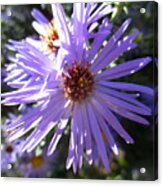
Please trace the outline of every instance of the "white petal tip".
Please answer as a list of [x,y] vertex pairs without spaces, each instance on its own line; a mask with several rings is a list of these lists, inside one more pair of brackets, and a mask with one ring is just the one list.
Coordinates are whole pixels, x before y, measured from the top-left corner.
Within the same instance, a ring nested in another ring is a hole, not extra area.
[[114,154],[118,156],[119,155],[119,151],[116,145],[114,143],[114,147],[113,145],[112,149],[114,153]]

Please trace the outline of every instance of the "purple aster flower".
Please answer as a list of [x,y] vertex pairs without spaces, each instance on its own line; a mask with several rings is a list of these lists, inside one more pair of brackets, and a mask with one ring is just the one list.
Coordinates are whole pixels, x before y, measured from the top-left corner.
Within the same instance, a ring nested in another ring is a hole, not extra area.
[[[122,126],[117,117],[116,114],[141,124],[147,125],[150,123],[143,117],[150,115],[152,110],[135,98],[135,92],[145,93],[153,96],[153,89],[140,85],[115,81],[119,78],[132,74],[140,70],[151,61],[151,57],[145,57],[127,61],[111,68],[110,64],[122,54],[132,49],[137,45],[133,42],[138,33],[138,30],[133,31],[130,35],[123,37],[123,34],[129,26],[131,19],[127,19],[111,37],[107,42],[106,38],[110,35],[111,28],[108,18],[104,18],[102,23],[99,27],[98,31],[88,34],[89,25],[102,17],[106,10],[100,13],[100,7],[95,10],[94,4],[88,3],[86,9],[84,3],[75,3],[73,9],[73,15],[71,25],[69,28],[62,6],[56,3],[52,6],[55,19],[63,34],[61,45],[57,55],[57,59],[58,69],[54,68],[54,62],[26,41],[24,41],[24,47],[21,51],[18,47],[19,54],[22,58],[17,61],[18,65],[21,60],[21,66],[31,73],[33,77],[38,77],[29,81],[24,81],[15,91],[3,94],[4,99],[3,103],[7,105],[12,105],[34,103],[33,110],[23,115],[6,128],[13,131],[8,138],[10,142],[33,130],[27,138],[23,146],[22,151],[31,152],[52,129],[56,126],[56,130],[48,148],[48,155],[53,154],[62,135],[69,121],[71,121],[71,131],[68,156],[66,168],[69,169],[72,165],[74,173],[82,167],[84,153],[86,153],[88,163],[93,164],[93,147],[95,143],[101,161],[106,170],[109,171],[108,151],[106,147],[103,135],[105,135],[109,148],[116,154],[118,154],[117,144],[111,132],[110,128],[114,129],[127,143],[135,142]],[[90,46],[89,40],[91,37],[94,39]],[[108,33],[106,28],[110,28]],[[103,46],[104,40],[106,44]]]
[[26,155],[24,159],[20,160],[20,165],[18,165],[18,170],[20,170],[23,174],[24,177],[41,177],[41,178],[45,177],[50,177],[52,173],[52,171],[54,171],[57,164],[56,164],[58,156],[59,156],[59,151],[56,151],[53,155],[49,156],[47,156],[47,150],[46,146],[42,149],[42,153],[38,155],[34,151],[30,153],[26,153]]
[[[39,35],[39,39],[35,39],[32,37],[27,37],[26,39],[29,43],[37,48],[46,55],[52,60],[54,60],[55,59],[62,42],[63,42],[67,41],[65,33],[63,33],[63,29],[59,23],[57,22],[58,17],[56,16],[54,12],[53,18],[52,20],[48,20],[39,10],[35,9],[33,9],[31,13],[35,20],[37,20],[32,23],[32,25],[36,31]],[[113,8],[110,4],[102,3],[99,7],[99,3],[90,3],[85,7],[83,3],[83,9],[85,16],[85,21],[87,21],[87,27],[89,26],[90,27],[89,31],[85,30],[86,32],[85,34],[89,35],[89,37],[95,37],[92,33],[92,32],[98,25],[97,21],[102,18],[108,14],[113,12],[117,8]],[[12,40],[8,41],[15,45],[6,45],[9,49],[14,50],[21,46],[22,47],[24,43],[20,42],[16,42]],[[68,25],[69,29],[73,28],[72,27],[71,23],[73,20],[73,16]],[[105,29],[105,33],[110,31]],[[91,15],[90,14],[91,12],[95,12]],[[99,8],[96,10],[97,6]],[[63,52],[62,50],[61,53]],[[61,55],[60,53],[59,56]]]
[[[13,142],[12,143],[5,140],[4,141],[1,146],[1,167],[2,171],[8,171],[12,170],[13,166],[17,162],[17,158],[22,156],[22,153],[21,148],[23,144],[24,141],[19,139],[18,139]],[[8,117],[9,115],[8,119],[6,119],[4,124],[2,126],[2,138],[4,138],[5,139],[9,134],[9,130],[8,132],[4,129],[6,129],[6,126],[10,125],[13,119],[14,120],[16,117],[17,116],[9,112]]]
[[[34,27],[39,34],[41,38],[49,38],[49,40],[54,37],[49,36],[49,32],[51,35],[53,31],[58,33],[59,40],[48,41],[46,44],[43,40],[36,40],[29,37],[21,41],[9,40],[9,44],[5,45],[8,49],[13,50],[20,53],[16,55],[16,59],[12,56],[8,56],[9,60],[14,62],[6,65],[7,77],[4,81],[13,88],[19,88],[31,86],[33,82],[41,84],[43,83],[44,77],[42,78],[46,72],[43,70],[48,69],[51,65],[50,69],[53,68],[57,69],[62,65],[60,65],[64,55],[65,50],[59,50],[60,45],[67,42],[67,33],[63,32],[63,28],[61,26],[57,21],[59,16],[54,13],[55,25],[53,25],[54,21],[52,23],[38,10],[34,9],[32,12],[32,16],[37,20],[33,24]],[[100,7],[98,3],[90,3],[85,7],[83,3],[85,15],[85,23],[87,29],[85,29],[85,34],[90,38],[96,37],[97,33],[93,33],[99,24],[96,22],[100,19],[112,12],[116,9],[111,6],[104,3],[100,5]],[[102,35],[102,38],[106,38],[110,32],[112,25],[105,20],[103,25],[102,25],[98,34]],[[49,42],[54,44],[53,48],[57,47],[57,54],[53,49],[47,56],[52,60],[50,63],[46,61],[47,59],[45,56],[46,52],[44,49],[43,45],[47,45]],[[40,63],[42,63],[46,66],[45,69],[40,69]],[[66,26],[70,29],[73,29],[70,23]],[[25,55],[28,55],[28,60],[26,59]],[[57,55],[58,60],[54,59]],[[31,51],[35,51],[32,55]],[[60,61],[58,65],[56,61]],[[39,62],[37,60],[39,56]],[[95,8],[98,7],[98,9]],[[56,35],[56,33],[53,34]],[[31,62],[28,61],[31,60]],[[72,23],[72,18],[71,21]],[[54,69],[53,72],[54,74]]]
[[[46,55],[48,55],[50,59],[54,60],[55,58],[60,45],[59,37],[57,29],[54,22],[54,19],[50,20],[47,19],[39,10],[35,9],[33,9],[31,13],[34,18],[36,21],[33,22],[32,25],[36,31],[39,35],[39,37],[35,37],[31,36],[32,37],[27,37],[26,40],[30,43],[37,48]],[[6,45],[7,48],[11,50],[16,50],[17,47],[20,47],[19,48],[23,46],[23,44],[21,41],[17,42],[12,40],[9,40],[9,44]],[[14,44],[15,45],[11,45],[10,43]]]
[[17,162],[17,158],[20,157],[21,157],[22,153],[21,149],[23,142],[22,140],[15,140],[14,142],[10,143],[11,142],[6,142],[1,145],[1,170],[4,171],[8,171],[12,170],[14,164],[15,165]]
[[34,17],[36,21],[35,20],[32,24],[35,30],[38,32],[39,36],[39,40],[29,39],[29,42],[40,49],[42,51],[46,54],[50,55],[49,56],[52,60],[56,58],[55,57],[60,46],[59,34],[58,33],[55,23],[54,19],[51,20],[51,21],[46,18],[39,10],[35,9],[33,9],[32,13],[31,13],[33,17]]

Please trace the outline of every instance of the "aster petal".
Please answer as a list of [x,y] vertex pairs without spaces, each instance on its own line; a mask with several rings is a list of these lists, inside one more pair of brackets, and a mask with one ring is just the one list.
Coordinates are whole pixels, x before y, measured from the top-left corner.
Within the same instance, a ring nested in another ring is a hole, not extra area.
[[5,98],[7,97],[20,96],[24,96],[26,94],[32,93],[32,94],[36,92],[37,92],[40,87],[34,86],[36,87],[32,87],[25,89],[14,91],[5,93],[4,92],[1,96]]
[[39,127],[34,130],[30,136],[26,139],[26,143],[23,146],[22,150],[23,152],[27,150],[27,152],[29,152],[33,151],[36,147],[43,139],[44,138],[45,138],[48,133],[54,128],[57,123],[58,122],[48,122],[50,123],[46,122],[49,124],[45,124],[47,125],[43,127],[42,126],[40,131]]
[[[18,128],[20,128],[20,126],[24,125],[24,127],[28,126],[28,124],[32,125],[32,122],[36,120],[41,116],[39,115],[42,108],[42,105],[40,105],[38,106],[31,111],[33,112],[28,112],[20,117],[20,118],[15,121],[13,119],[13,122],[11,124],[7,125],[5,125],[5,130],[10,131],[14,131]],[[25,122],[26,121],[28,122]]]
[[61,120],[61,121],[58,125],[58,127],[49,145],[48,150],[48,154],[49,156],[52,155],[53,152],[55,151],[59,141],[62,136],[63,133],[67,125],[68,121],[66,118],[65,120]]
[[23,41],[18,41],[11,39],[9,39],[8,42],[9,44],[6,45],[14,48],[12,50],[16,51],[15,50],[15,46],[18,47],[22,48],[22,45]]
[[73,117],[72,123],[74,123],[72,128],[74,143],[74,160],[72,164],[74,174],[76,174],[78,166],[78,157],[79,159],[78,154],[78,147],[79,149],[78,144],[78,126],[76,124],[76,118]]
[[13,81],[15,82],[7,82],[7,85],[13,88],[22,88],[24,86],[24,82],[19,82]]
[[81,120],[83,123],[84,136],[85,146],[86,150],[87,160],[90,165],[93,163],[93,157],[92,152],[93,154],[92,145],[92,136],[89,124],[89,120],[88,115],[86,110],[86,106],[87,105],[83,104],[79,107],[81,107],[81,116],[82,116]]
[[69,169],[71,166],[72,164],[73,168],[74,173],[76,173],[77,169],[77,159],[76,155],[77,145],[77,130],[76,126],[74,122],[74,121],[73,119],[71,126],[71,134],[69,146],[69,151],[66,164],[66,169]]
[[94,22],[98,20],[107,15],[116,10],[115,6],[114,9],[111,5],[107,5],[106,7],[105,3],[104,3],[100,5],[88,19],[87,25],[89,25]]
[[35,21],[33,21],[32,25],[33,27],[38,33],[39,34],[43,36],[47,36],[47,34],[46,30],[44,26]]
[[134,96],[130,94],[114,90],[107,87],[97,85],[97,89],[105,93],[115,97],[119,98],[135,105],[139,107],[143,108],[149,112],[151,112],[151,109],[145,105],[135,99],[135,94]]
[[[37,74],[35,75],[39,75],[43,76],[45,72],[46,71],[42,69],[40,65],[37,64],[37,65],[33,63],[31,64],[30,65],[29,60],[24,59],[21,57],[19,57],[19,63],[17,63],[17,66],[23,69],[24,71],[24,72],[28,73],[33,76],[33,75]],[[27,64],[29,65],[26,65]]]
[[17,79],[23,76],[24,76],[24,71],[20,70],[16,70],[18,71],[15,71],[8,75],[4,80],[4,82],[13,81],[11,80]]
[[[37,48],[31,44],[30,40],[27,38],[26,40],[22,40],[21,44],[17,45],[12,42],[13,43],[15,48],[19,54],[16,54],[16,58],[20,59],[19,58],[19,57],[24,58],[27,60],[28,60],[29,65],[34,66],[32,67],[38,69],[43,69],[44,71],[44,73],[48,73],[50,71],[55,70],[54,67],[54,62],[53,62]],[[33,65],[37,65],[37,67],[36,67]],[[16,62],[18,62],[17,60]]]
[[106,82],[102,81],[104,82],[100,82],[100,84],[102,83],[104,85],[110,88],[121,90],[124,90],[134,92],[134,91],[143,93],[148,94],[152,96],[154,95],[154,93],[153,89],[142,85],[133,84],[131,83],[115,82],[108,82],[104,81]]
[[79,170],[82,166],[83,159],[84,145],[84,141],[83,136],[84,138],[83,130],[83,126],[81,114],[81,107],[77,105],[76,105],[74,109],[73,116],[74,121],[76,124],[78,129],[77,140],[77,142],[78,146],[77,144],[78,149],[77,147],[78,159],[78,164]]
[[84,146],[84,137],[82,128],[80,126],[79,130],[78,141],[78,147],[79,145],[78,151],[79,157],[78,161],[78,165],[79,169],[81,169],[83,164],[83,160]]
[[[145,125],[149,125],[149,122],[145,119],[142,117],[136,114],[139,112],[135,112],[135,109],[134,111],[132,110],[133,108],[131,110],[131,105],[130,108],[124,107],[122,106],[124,105],[117,105],[117,102],[116,104],[111,102],[111,99],[108,99],[106,95],[106,98],[105,95],[100,93],[99,94],[98,92],[99,96],[104,96],[102,97],[105,103],[106,102],[108,105],[109,109],[115,112],[124,117],[137,122]],[[147,113],[144,113],[141,115],[145,114]],[[139,106],[138,109],[140,109]],[[146,112],[148,112],[147,110]]]
[[24,103],[31,103],[39,101],[43,99],[49,98],[47,97],[49,96],[48,92],[44,91],[44,89],[46,86],[47,82],[45,81],[46,82],[41,82],[43,83],[39,85],[39,84],[35,86],[27,87],[28,88],[24,87],[23,88],[16,91],[11,92],[2,94],[2,98],[3,97],[7,99],[3,100],[3,103],[7,105],[19,104]]
[[107,43],[106,45],[100,53],[94,63],[94,64],[97,63],[97,64],[102,60],[103,56],[106,56],[111,50],[116,43],[122,35],[126,30],[128,27],[131,21],[131,19],[127,19],[122,25],[111,38]]
[[[40,116],[45,115],[49,115],[47,114],[51,113],[51,108],[54,108],[54,111],[58,106],[59,105],[63,105],[65,104],[62,93],[59,90],[58,94],[56,91],[56,93],[51,100],[45,101],[41,104],[36,107],[33,108],[32,112],[29,112],[23,115],[16,121],[15,121],[11,124],[7,126],[6,125],[6,130],[14,130],[19,127],[19,126],[24,125],[25,128],[29,126],[27,125],[30,124],[31,126],[33,121],[38,119]],[[60,108],[62,107],[59,107],[59,109]]]
[[109,171],[110,167],[109,169],[109,161],[107,155],[107,154],[104,143],[102,137],[100,130],[99,125],[97,121],[96,116],[97,115],[92,104],[88,103],[87,106],[87,110],[89,118],[89,124],[91,128],[92,134],[97,145],[98,150],[99,154],[99,155],[101,158],[101,160],[106,170]]
[[99,23],[98,22],[94,22],[94,23],[90,25],[89,29],[89,33],[87,34],[91,34],[99,25]]
[[120,99],[115,97],[116,96],[111,96],[102,90],[100,93],[100,94],[104,99],[108,100],[109,104],[118,109],[119,108],[125,109],[130,111],[136,113],[143,115],[151,115],[151,110],[136,106]]
[[43,118],[39,116],[41,115],[37,114],[35,115],[31,115],[31,116],[28,121],[19,123],[18,122],[14,122],[13,121],[14,125],[8,126],[5,127],[7,131],[11,132],[11,134],[7,137],[7,141],[11,142],[17,139],[25,134],[38,125],[38,124],[41,120]]
[[87,3],[86,8],[86,14],[87,16],[85,17],[89,16],[90,16],[90,15],[96,7],[97,4],[96,3],[90,2],[91,3]]
[[17,49],[21,49],[24,48],[24,40],[18,41],[10,39],[8,41],[8,45],[14,48],[13,49],[15,52]]
[[44,72],[45,74],[45,69],[43,69],[40,65],[36,63],[32,60],[29,60],[22,56],[23,55],[17,54],[16,57],[15,62],[17,66],[17,68],[18,68],[22,69],[24,73],[26,73],[24,72],[31,74],[29,75],[33,75],[35,74],[43,76]]
[[[29,56],[27,51],[25,51],[21,50],[21,51],[19,50],[20,53],[21,53],[23,54],[19,54],[16,55],[17,61],[15,61],[15,62],[17,66],[18,69],[18,67],[23,69],[24,70],[23,73],[27,72],[25,73],[27,73],[29,69],[29,74],[33,74],[32,75],[34,74],[43,76],[43,74],[45,74],[49,73],[49,69],[48,69],[44,66],[39,64],[39,63],[36,62],[36,60],[39,60],[39,57],[35,58],[37,57],[31,55],[31,53]],[[25,53],[27,54],[24,54]]]
[[95,97],[93,100],[94,104],[95,104],[97,109],[98,109],[98,111],[108,123],[127,143],[133,143],[133,139],[130,136],[124,129],[117,119],[113,114],[107,107],[106,103],[100,98],[96,96]]
[[36,79],[35,77],[31,77],[27,74],[25,73],[24,75],[19,78],[15,79],[11,81],[7,82],[7,84],[14,88],[20,88],[18,89],[24,88],[22,89],[29,87],[31,87],[33,84],[34,82],[36,86],[41,84],[39,83],[41,82],[42,84],[42,81],[38,78]]
[[120,115],[123,116],[123,117],[128,119],[139,123],[145,125],[149,125],[150,124],[147,120],[140,116],[134,113],[124,109],[120,108],[117,109],[111,106],[112,107],[109,107],[111,110]]
[[[46,54],[46,52],[44,50],[44,44],[41,40],[35,39],[31,37],[27,37],[26,40],[29,44],[34,46],[36,48],[43,52],[44,52],[45,56]],[[50,57],[49,58],[50,60]],[[54,58],[53,57],[53,59],[54,59]]]
[[[71,136],[74,140],[74,152],[72,152],[72,149],[69,149],[69,154],[67,164],[67,168],[70,168],[71,164],[73,164],[73,168],[75,174],[77,170],[77,161],[78,163],[79,170],[82,166],[83,158],[84,147],[84,143],[83,139],[84,135],[83,131],[84,127],[82,121],[82,117],[81,113],[83,108],[83,105],[81,106],[82,105],[78,106],[79,105],[75,106],[73,114],[73,120],[75,125],[76,126],[72,127],[73,131],[73,135],[71,132]],[[88,147],[90,152],[90,142],[91,144],[90,136],[88,136],[88,138],[90,141],[89,140],[87,145],[86,143],[86,153],[88,153],[87,148]],[[93,163],[91,158],[92,154],[92,153],[89,152],[89,161],[89,163]],[[75,141],[76,143],[76,148],[75,145]],[[74,154],[73,156],[72,158],[72,154]],[[71,161],[72,159],[73,157],[73,161]],[[72,147],[72,146],[73,145],[69,146]],[[87,126],[87,123],[86,124]]]
[[[114,139],[111,133],[109,128],[106,123],[102,117],[97,117],[99,125],[100,125],[101,130],[104,134],[106,138],[107,142],[104,143],[107,143],[108,141],[109,147],[110,148],[111,148],[113,152],[117,155],[119,154],[118,149],[118,148]],[[96,107],[96,104],[94,104],[95,107],[93,108],[97,108]],[[98,110],[96,109],[97,111],[98,113]],[[93,104],[93,101],[92,102]]]
[[[130,50],[135,47],[136,47],[136,44],[131,42],[133,42],[134,38],[135,39],[138,34],[138,30],[135,30],[133,33],[128,36],[127,36],[117,43],[114,47],[113,49],[112,47],[111,51],[108,51],[106,55],[102,54],[101,56],[99,55],[101,58],[101,59],[98,57],[93,64],[91,69],[93,73],[94,72],[97,72],[102,69],[108,65],[114,60],[121,54],[128,50]],[[103,49],[101,53],[105,50]]]
[[75,46],[77,57],[76,61],[81,61],[83,59],[83,55],[84,49],[86,46],[86,30],[84,17],[85,11],[85,3],[74,3],[73,12],[73,19],[74,25],[73,23],[74,27],[73,25],[74,31],[74,37],[76,38],[75,41]]
[[72,38],[71,40],[71,36],[70,31],[69,29],[66,21],[66,17],[63,9],[61,5],[59,4],[52,4],[53,15],[56,22],[56,26],[59,34],[60,35],[61,43],[62,41],[67,43],[70,46]]
[[31,13],[34,18],[41,24],[48,24],[49,22],[49,21],[39,10],[34,8]]
[[117,65],[117,66],[110,68],[100,74],[97,75],[96,79],[99,80],[104,80],[102,79],[110,80],[122,77],[128,75],[132,74],[140,70],[145,66],[151,62],[151,58],[149,57],[144,57],[146,58],[141,58],[125,62],[124,64]]
[[39,58],[39,62],[44,65],[44,67],[50,70],[55,70],[53,66],[54,66],[54,63],[50,60],[48,60],[50,59],[46,56],[40,51],[35,47],[28,42],[28,40],[26,40],[25,45],[28,49],[29,50],[29,54],[28,52],[29,55],[32,50],[32,57],[35,58],[33,57],[37,56],[37,61]]
[[[98,34],[97,32],[97,37],[95,37],[95,38],[90,49],[88,53],[87,61],[90,61],[88,62],[92,61],[92,60],[100,48],[102,44],[108,36],[111,30],[112,26],[111,24],[108,24],[108,20],[107,18],[103,20],[103,23],[100,28]],[[105,31],[105,34],[101,35],[101,33],[99,36],[99,32],[102,32],[100,31]]]
[[[33,150],[41,141],[50,131],[58,122],[58,121],[62,116],[64,111],[63,106],[64,101],[61,105],[60,103],[60,109],[58,109],[55,113],[51,112],[50,111],[48,106],[47,111],[44,111],[42,119],[38,126],[26,140],[26,141],[23,147],[23,151],[27,150],[29,152]],[[56,108],[58,108],[58,104],[55,104]],[[54,105],[54,102],[53,103]],[[55,107],[54,108],[55,110]]]

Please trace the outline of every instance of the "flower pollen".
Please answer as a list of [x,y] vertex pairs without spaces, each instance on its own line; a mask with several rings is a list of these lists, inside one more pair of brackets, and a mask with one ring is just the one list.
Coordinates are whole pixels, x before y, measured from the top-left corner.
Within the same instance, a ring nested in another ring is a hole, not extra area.
[[67,72],[68,72],[69,76],[64,74],[63,72],[62,76],[63,84],[65,96],[66,98],[71,100],[73,103],[76,102],[80,102],[84,100],[90,96],[92,92],[94,83],[94,74],[89,71],[89,66],[82,63],[78,65],[77,64],[75,61],[72,66],[72,68],[69,68],[67,64],[66,68]]
[[56,28],[54,26],[54,20],[52,20],[47,26],[47,36],[40,36],[41,40],[45,43],[46,47],[46,50],[49,51],[49,50],[53,52],[57,52],[58,51],[58,47],[54,45],[54,44],[53,42],[59,39],[58,33]]

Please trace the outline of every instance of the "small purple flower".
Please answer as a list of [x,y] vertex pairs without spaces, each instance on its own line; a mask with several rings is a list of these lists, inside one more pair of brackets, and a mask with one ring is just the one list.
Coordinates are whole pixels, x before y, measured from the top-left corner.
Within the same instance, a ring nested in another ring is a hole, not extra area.
[[[125,130],[117,118],[116,114],[141,124],[148,125],[149,123],[143,116],[151,115],[151,109],[139,101],[135,97],[135,92],[145,93],[153,96],[153,90],[142,85],[113,81],[122,77],[133,74],[144,67],[151,61],[151,57],[145,57],[127,61],[111,68],[110,64],[122,54],[136,47],[134,40],[138,34],[138,30],[133,31],[130,35],[124,37],[122,36],[130,24],[131,19],[127,19],[111,37],[107,42],[112,27],[107,18],[104,18],[101,25],[94,25],[99,28],[97,32],[87,32],[90,28],[89,26],[103,16],[109,10],[104,8],[101,12],[102,5],[97,8],[94,3],[88,3],[86,9],[84,3],[75,3],[73,9],[73,15],[70,27],[66,20],[65,14],[61,5],[57,4],[52,5],[54,16],[58,26],[61,30],[58,33],[62,32],[62,39],[60,49],[57,54],[56,61],[52,61],[38,50],[26,41],[24,41],[24,47],[17,47],[18,54],[16,64],[21,66],[24,70],[31,75],[30,79],[18,82],[19,89],[8,93],[3,94],[4,99],[3,103],[7,105],[11,105],[35,103],[33,110],[23,115],[7,127],[7,130],[14,130],[8,138],[10,142],[22,136],[32,130],[32,133],[27,137],[22,149],[22,151],[31,152],[54,127],[57,127],[53,137],[48,148],[48,155],[53,154],[62,135],[70,120],[71,122],[71,131],[68,156],[66,168],[69,169],[72,165],[74,173],[83,166],[83,155],[86,151],[87,161],[90,165],[93,163],[93,147],[95,143],[101,161],[106,170],[109,171],[108,151],[106,146],[110,148],[117,156],[118,149],[110,128],[114,129],[128,144],[135,142]],[[56,62],[58,66],[54,69],[54,62]],[[94,41],[90,45],[90,38]],[[103,135],[107,138],[105,143]]]
[[45,147],[40,155],[36,155],[36,153],[35,152],[27,153],[25,159],[21,162],[21,158],[20,161],[21,163],[20,164],[18,167],[18,171],[19,169],[23,174],[24,177],[38,177],[42,178],[45,177],[50,177],[52,173],[56,168],[55,166],[56,166],[57,159],[59,155],[59,153],[58,151],[53,154],[54,155],[48,156],[47,155],[47,150]]
[[1,167],[2,171],[10,171],[12,169],[13,165],[15,165],[17,161],[18,156],[19,157],[21,157],[22,153],[21,151],[22,143],[24,143],[20,140],[15,140],[14,142],[10,143],[11,142],[6,142],[1,145]]

